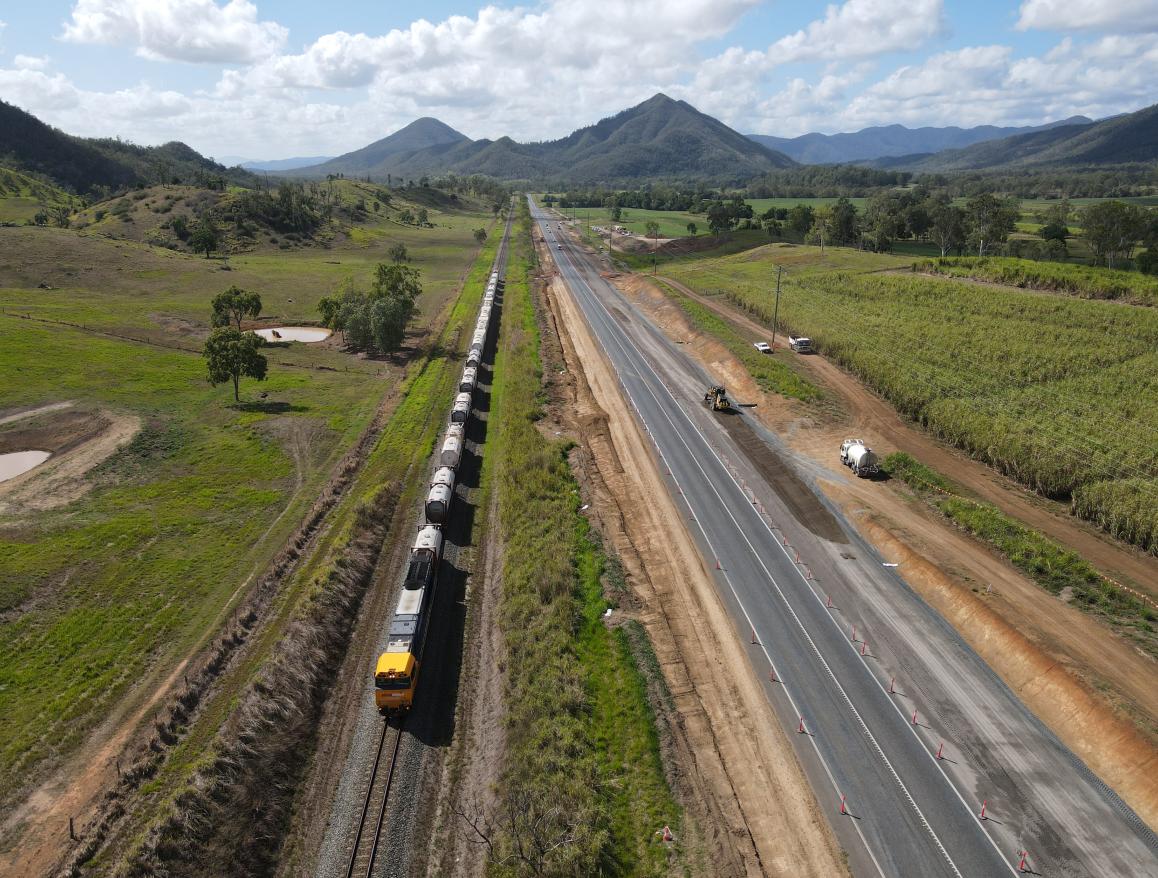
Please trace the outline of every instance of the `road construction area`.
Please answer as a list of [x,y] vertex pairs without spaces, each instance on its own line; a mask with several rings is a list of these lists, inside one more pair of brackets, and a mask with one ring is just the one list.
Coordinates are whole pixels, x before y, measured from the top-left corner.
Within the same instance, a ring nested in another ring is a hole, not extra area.
[[[744,660],[727,666],[730,674],[758,684],[778,727],[768,746],[787,740],[855,874],[910,875],[1093,874],[1150,874],[1158,870],[1158,841],[1151,830],[1026,707],[976,652],[866,543],[815,486],[816,474],[799,466],[776,435],[742,410],[712,412],[701,404],[705,388],[716,383],[607,281],[589,253],[560,232],[554,218],[534,209],[576,316],[583,320],[616,378],[617,390],[647,437],[651,461],[715,590],[715,602],[727,612]],[[740,789],[736,790],[756,850],[770,849],[782,828],[748,819]],[[727,770],[735,778],[751,767],[733,764]],[[762,870],[775,875],[783,870],[763,860]]]

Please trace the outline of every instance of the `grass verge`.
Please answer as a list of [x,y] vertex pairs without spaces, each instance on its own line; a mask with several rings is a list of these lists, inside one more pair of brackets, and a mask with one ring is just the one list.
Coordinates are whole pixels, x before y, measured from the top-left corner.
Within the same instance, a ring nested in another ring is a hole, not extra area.
[[965,497],[954,483],[906,453],[898,451],[882,460],[882,470],[892,477],[904,481],[922,498],[955,524],[992,547],[1023,573],[1051,594],[1062,598],[1085,612],[1098,616],[1114,628],[1129,637],[1152,656],[1158,657],[1158,638],[1155,627],[1158,622],[1158,611],[1122,586],[1103,576],[1079,555],[1004,514],[994,506]]
[[608,561],[578,509],[578,488],[567,462],[568,443],[549,440],[535,425],[542,414],[543,392],[538,326],[528,281],[531,262],[529,218],[523,206],[510,262],[505,296],[503,340],[492,401],[501,455],[494,480],[505,547],[500,622],[506,648],[506,690],[508,745],[500,785],[498,811],[486,819],[492,844],[488,870],[491,876],[556,875],[666,875],[673,851],[655,839],[654,832],[665,824],[677,827],[680,815],[663,774],[658,741],[642,675],[636,665],[625,632],[606,627],[603,615],[608,606],[602,587]]

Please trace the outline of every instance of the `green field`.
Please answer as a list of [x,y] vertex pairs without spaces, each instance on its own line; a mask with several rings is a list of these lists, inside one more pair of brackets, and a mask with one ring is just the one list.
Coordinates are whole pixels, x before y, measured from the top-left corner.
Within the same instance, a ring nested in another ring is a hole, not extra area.
[[210,298],[232,283],[261,292],[267,313],[285,321],[316,320],[315,303],[348,273],[364,280],[393,237],[405,240],[426,283],[422,321],[441,311],[478,250],[469,230],[489,222],[489,214],[450,214],[437,229],[403,229],[372,247],[356,245],[236,257],[225,263],[127,241],[51,228],[0,228],[0,411],[70,399],[79,407],[139,417],[144,427],[129,445],[80,479],[91,489],[80,500],[35,514],[0,515],[0,778],[0,803],[64,755],[119,704],[132,685],[162,674],[208,636],[226,609],[293,531],[334,465],[366,427],[380,400],[400,379],[398,364],[354,358],[332,345],[269,345],[269,380],[242,382],[243,404],[233,405],[231,387],[209,387],[199,350],[208,325]]
[[[897,265],[900,259],[831,247],[822,259],[818,248],[769,245],[744,254],[665,265],[664,272],[701,292],[728,298],[764,321],[771,319],[773,264],[787,267],[780,307],[781,327],[811,336],[822,352],[854,372],[901,410],[947,440],[1047,496],[1066,499],[1105,483],[1138,480],[1144,500],[1128,507],[1143,520],[1133,531],[1139,544],[1158,554],[1152,523],[1158,520],[1158,314],[1148,309],[951,280],[880,273]],[[1104,507],[1091,501],[1078,510],[1100,524],[1120,516],[1114,506],[1122,493],[1099,491]]]

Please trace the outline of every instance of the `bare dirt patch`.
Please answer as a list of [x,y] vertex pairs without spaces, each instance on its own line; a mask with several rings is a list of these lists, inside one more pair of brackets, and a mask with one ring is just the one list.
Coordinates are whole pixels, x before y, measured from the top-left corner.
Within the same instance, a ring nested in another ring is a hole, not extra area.
[[67,504],[82,496],[93,486],[85,475],[132,439],[143,423],[138,416],[106,410],[88,410],[71,407],[42,409],[4,425],[0,432],[0,453],[34,448],[52,452],[52,457],[36,468],[0,484],[0,514],[16,519],[29,514]]
[[675,789],[711,853],[712,875],[845,875],[833,836],[743,649],[681,515],[667,495],[646,441],[623,399],[611,370],[562,284],[555,280],[548,295],[574,389],[573,422],[580,439],[584,489],[590,494],[596,523],[621,557],[628,582],[639,603],[638,617],[651,640],[675,707],[671,746],[678,768]]

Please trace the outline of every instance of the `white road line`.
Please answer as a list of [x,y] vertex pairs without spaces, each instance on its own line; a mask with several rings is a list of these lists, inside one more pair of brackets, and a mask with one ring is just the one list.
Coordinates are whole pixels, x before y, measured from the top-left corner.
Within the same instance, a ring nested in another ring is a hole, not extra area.
[[[644,383],[647,390],[673,429],[674,433],[687,450],[691,458],[704,477],[712,491],[716,495],[724,509],[735,525],[737,530],[751,550],[755,558],[768,577],[833,682],[837,687],[874,749],[881,758],[920,820],[930,834],[938,848],[956,875],[960,876],[960,872],[918,805],[879,745],[872,733],[833,672],[805,627],[756,549],[746,535],[731,510],[730,506],[719,493],[712,479],[703,468],[698,459],[672,419],[668,411],[654,391],[649,383]],[[915,730],[910,727],[908,720],[897,706],[895,700],[889,697],[882,684],[855,648],[851,651],[862,663],[872,679],[898,714],[904,724],[918,741],[921,750],[926,753],[968,813],[972,815],[985,837],[988,838],[998,856],[1014,876],[1018,874],[1002,853],[977,816],[965,801],[942,767],[936,761]],[[687,422],[708,448],[736,487],[743,494],[742,488],[707,438],[687,414],[650,363],[649,359],[628,335],[625,331],[621,336],[631,347],[663,388],[668,396]],[[594,301],[609,321],[614,322],[606,307],[583,277],[567,250],[562,250],[578,280],[588,289]],[[746,619],[751,625],[751,620],[725,571],[722,571]],[[791,557],[772,532],[766,521],[760,516],[760,521],[789,561]],[[810,594],[820,602],[819,596],[797,568],[797,573],[804,582]],[[639,409],[623,380],[619,375],[621,384],[638,413]],[[696,521],[707,543],[711,547],[711,542],[697,516]],[[613,331],[610,335],[619,345],[625,354],[628,353]],[[771,658],[762,642],[760,647],[772,665]],[[839,629],[831,615],[826,611],[824,615],[830,619],[833,625]],[[666,462],[666,457],[656,444],[657,449]],[[684,496],[690,510],[694,512],[685,494]],[[831,780],[832,776],[826,764],[825,769]],[[620,371],[612,364],[618,376]],[[839,632],[843,641],[843,631]],[[817,746],[813,740],[813,747]]]

